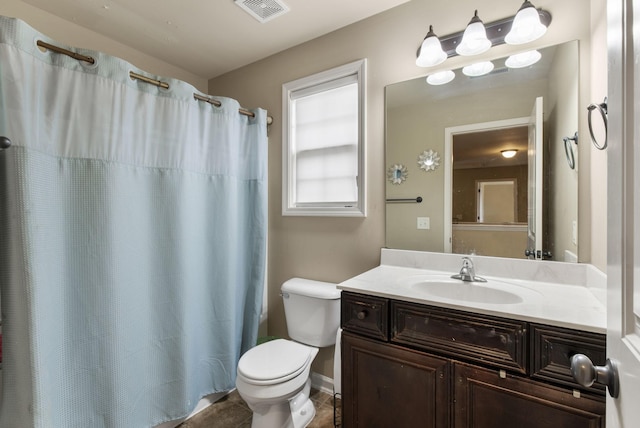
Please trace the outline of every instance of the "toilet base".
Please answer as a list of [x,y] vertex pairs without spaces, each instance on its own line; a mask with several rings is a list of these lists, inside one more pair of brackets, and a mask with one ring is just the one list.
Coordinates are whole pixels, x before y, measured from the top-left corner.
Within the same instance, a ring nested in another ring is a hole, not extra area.
[[250,406],[253,407],[252,428],[303,428],[309,425],[315,415],[316,411],[310,397],[311,381],[309,377],[302,391],[290,399],[279,403],[274,403],[270,405]]

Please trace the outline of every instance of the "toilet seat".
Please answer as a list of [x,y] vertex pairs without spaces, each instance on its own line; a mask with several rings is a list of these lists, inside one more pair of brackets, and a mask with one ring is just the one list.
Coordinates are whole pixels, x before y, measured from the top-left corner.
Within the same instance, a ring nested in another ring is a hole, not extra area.
[[253,348],[245,353],[240,359],[238,366],[238,375],[242,377],[245,382],[256,385],[271,385],[285,382],[301,374],[311,361],[313,348],[290,340],[281,339],[277,339],[262,344]]

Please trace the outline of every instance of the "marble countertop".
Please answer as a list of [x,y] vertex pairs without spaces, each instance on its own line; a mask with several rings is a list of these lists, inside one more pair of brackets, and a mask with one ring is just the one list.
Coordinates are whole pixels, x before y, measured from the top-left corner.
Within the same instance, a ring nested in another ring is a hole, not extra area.
[[[603,289],[596,287],[591,287],[586,284],[575,284],[564,282],[551,282],[518,278],[477,274],[489,280],[489,284],[499,284],[503,287],[511,287],[515,294],[523,297],[521,302],[491,303],[444,297],[425,292],[419,287],[411,286],[422,279],[437,278],[449,278],[455,271],[381,264],[377,267],[338,284],[338,288],[343,290],[399,300],[496,316],[604,334],[606,333],[606,305],[603,301]],[[559,263],[556,269],[562,269],[564,263]]]

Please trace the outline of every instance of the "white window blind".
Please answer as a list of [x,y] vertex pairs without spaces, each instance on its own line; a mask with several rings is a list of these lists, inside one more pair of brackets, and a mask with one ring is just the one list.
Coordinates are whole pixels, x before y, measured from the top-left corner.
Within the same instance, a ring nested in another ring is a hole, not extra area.
[[348,69],[331,74],[333,70],[299,81],[283,85],[283,101],[286,105],[288,121],[285,130],[283,188],[283,215],[364,215],[364,182],[362,173],[364,165],[363,134],[363,124],[362,67],[356,67],[352,64]]

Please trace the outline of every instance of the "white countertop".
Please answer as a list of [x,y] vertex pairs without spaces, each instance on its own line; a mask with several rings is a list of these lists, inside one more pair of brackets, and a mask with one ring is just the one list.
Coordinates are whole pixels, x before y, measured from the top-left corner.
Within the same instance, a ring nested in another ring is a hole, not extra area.
[[[603,301],[604,291],[599,287],[593,287],[588,284],[573,284],[568,281],[551,282],[500,276],[492,276],[476,270],[476,274],[488,279],[490,284],[498,284],[504,287],[513,287],[514,292],[522,297],[522,301],[515,303],[484,303],[437,296],[410,285],[420,279],[437,278],[447,278],[458,271],[432,269],[383,264],[337,285],[342,290],[405,301],[490,315],[604,334],[606,333],[606,305]],[[563,269],[564,263],[552,262],[558,265],[549,267],[540,264],[546,270]],[[459,261],[461,256],[457,255],[454,260]],[[527,263],[545,263],[529,261]],[[390,257],[383,257],[383,262]]]

